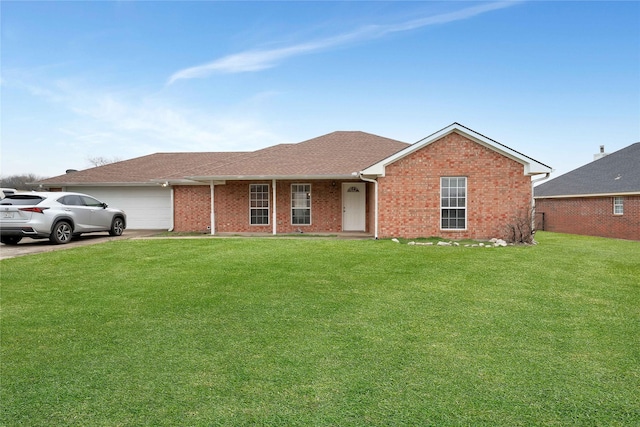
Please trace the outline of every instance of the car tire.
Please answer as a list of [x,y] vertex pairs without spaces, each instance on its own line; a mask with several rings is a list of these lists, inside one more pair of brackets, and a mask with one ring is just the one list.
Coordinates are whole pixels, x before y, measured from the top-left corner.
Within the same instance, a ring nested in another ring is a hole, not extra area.
[[16,245],[22,240],[22,236],[5,236],[7,237],[2,237],[0,240],[1,243],[8,245]]
[[112,236],[118,236],[122,235],[125,227],[124,221],[121,217],[117,217],[113,219],[111,227],[108,233]]
[[49,237],[50,241],[55,244],[65,244],[70,242],[72,238],[73,234],[73,229],[70,223],[66,221],[60,221],[55,224]]

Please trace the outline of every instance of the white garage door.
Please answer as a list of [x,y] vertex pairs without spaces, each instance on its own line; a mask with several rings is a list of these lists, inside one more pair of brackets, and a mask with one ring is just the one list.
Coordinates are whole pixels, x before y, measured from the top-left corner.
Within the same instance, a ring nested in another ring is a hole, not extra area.
[[66,187],[67,191],[79,192],[91,195],[113,207],[125,210],[127,217],[127,229],[162,229],[167,230],[172,227],[171,189],[162,187],[89,187]]

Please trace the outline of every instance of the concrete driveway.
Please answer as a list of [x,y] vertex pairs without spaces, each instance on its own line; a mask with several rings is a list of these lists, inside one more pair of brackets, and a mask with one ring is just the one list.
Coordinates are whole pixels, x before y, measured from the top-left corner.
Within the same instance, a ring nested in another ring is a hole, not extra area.
[[102,243],[115,240],[130,239],[148,237],[155,235],[165,230],[127,230],[120,236],[111,236],[107,233],[93,233],[82,235],[81,237],[72,239],[68,244],[56,245],[50,243],[48,239],[40,239],[36,240],[29,238],[25,238],[17,245],[8,245],[0,244],[0,259],[4,259],[33,254],[73,248],[76,247]]

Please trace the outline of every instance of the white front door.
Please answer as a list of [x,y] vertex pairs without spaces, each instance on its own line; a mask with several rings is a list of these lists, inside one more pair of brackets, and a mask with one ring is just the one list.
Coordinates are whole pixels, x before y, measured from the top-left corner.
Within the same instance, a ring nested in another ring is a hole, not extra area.
[[342,183],[343,215],[343,231],[366,231],[366,183],[360,182],[354,183]]

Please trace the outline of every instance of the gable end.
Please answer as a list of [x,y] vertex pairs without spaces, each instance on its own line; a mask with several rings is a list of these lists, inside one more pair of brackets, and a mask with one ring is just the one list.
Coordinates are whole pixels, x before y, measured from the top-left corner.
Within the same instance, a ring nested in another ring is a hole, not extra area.
[[361,171],[361,175],[368,176],[385,176],[385,170],[387,166],[435,142],[452,133],[456,133],[476,143],[494,151],[523,165],[523,174],[528,176],[539,174],[548,173],[552,173],[552,168],[537,161],[504,145],[499,143],[457,123],[453,124],[413,144],[405,149],[400,151]]

